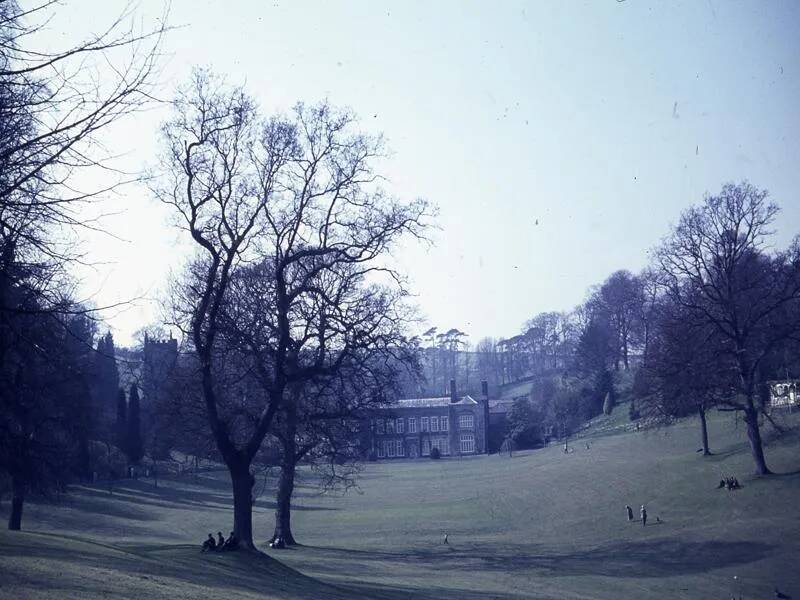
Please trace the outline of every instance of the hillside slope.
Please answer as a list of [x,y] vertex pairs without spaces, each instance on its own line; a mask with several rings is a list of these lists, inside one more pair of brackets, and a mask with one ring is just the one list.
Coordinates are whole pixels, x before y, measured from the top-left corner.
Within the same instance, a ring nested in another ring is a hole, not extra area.
[[[294,515],[295,535],[304,546],[270,554],[279,561],[234,555],[200,555],[196,547],[208,531],[225,530],[230,519],[228,484],[222,471],[196,481],[132,482],[110,494],[102,489],[78,488],[62,506],[34,504],[27,508],[24,525],[31,533],[0,532],[0,596],[12,598],[191,597],[337,598],[341,597],[466,599],[559,598],[731,598],[770,598],[774,587],[800,598],[800,577],[795,563],[800,553],[800,444],[796,430],[778,439],[768,435],[767,457],[777,476],[755,479],[743,429],[729,414],[714,414],[709,425],[713,457],[697,455],[697,424],[691,420],[660,430],[635,432],[609,426],[614,418],[596,423],[601,434],[576,441],[567,455],[560,445],[508,456],[485,456],[459,459],[385,462],[367,465],[358,493],[320,495],[309,473],[300,483]],[[273,518],[268,498],[256,504],[255,528],[261,540],[268,538]],[[648,506],[650,524],[626,521],[624,506]],[[744,486],[738,491],[717,490],[715,485],[723,475],[736,475]],[[797,415],[783,419],[797,427]],[[446,530],[450,544],[441,544]]]

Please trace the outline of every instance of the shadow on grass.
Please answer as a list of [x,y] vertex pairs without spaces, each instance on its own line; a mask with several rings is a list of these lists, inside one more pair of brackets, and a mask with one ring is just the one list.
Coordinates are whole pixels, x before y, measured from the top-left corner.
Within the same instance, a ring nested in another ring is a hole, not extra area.
[[[722,568],[740,565],[761,560],[775,551],[775,546],[763,542],[747,541],[723,541],[687,542],[671,540],[647,540],[645,541],[622,542],[570,552],[551,552],[535,544],[504,545],[467,543],[405,553],[391,553],[318,547],[310,549],[332,554],[332,572],[336,569],[335,558],[343,555],[367,563],[371,561],[392,561],[406,565],[423,564],[449,570],[484,570],[505,572],[524,571],[539,571],[549,576],[578,576],[593,575],[624,578],[629,577],[662,577],[704,573]],[[315,562],[315,568],[326,572],[326,565]]]
[[[520,596],[447,588],[395,586],[360,582],[355,577],[333,583],[326,583],[305,575],[262,553],[233,552],[201,554],[197,545],[132,545],[124,548],[91,542],[76,537],[41,533],[3,534],[3,542],[0,546],[0,562],[17,569],[24,569],[19,560],[36,560],[40,589],[56,586],[69,597],[80,597],[90,592],[116,593],[113,579],[105,581],[71,580],[68,584],[58,576],[66,568],[80,572],[83,567],[101,567],[135,579],[158,580],[173,589],[176,583],[184,582],[202,588],[204,597],[212,598],[225,597],[236,591],[256,592],[283,599],[313,599],[348,600],[352,598],[399,600],[408,598],[420,600],[486,600],[491,597],[500,600],[520,600]],[[51,560],[54,568],[45,568]],[[54,577],[51,582],[46,581],[48,576]]]
[[[114,493],[110,494],[102,488],[88,487],[76,488],[75,492],[65,499],[64,504],[76,509],[99,514],[144,520],[153,520],[157,512],[146,512],[136,507],[147,506],[158,508],[181,510],[196,509],[224,511],[229,512],[232,506],[232,497],[230,493],[208,491],[196,486],[174,486],[172,482],[155,487],[140,481],[128,481],[114,488]],[[296,511],[331,511],[340,509],[332,507],[305,505],[298,503],[293,503],[292,509]],[[260,499],[255,502],[254,506],[262,509],[273,510],[277,505],[273,502]]]

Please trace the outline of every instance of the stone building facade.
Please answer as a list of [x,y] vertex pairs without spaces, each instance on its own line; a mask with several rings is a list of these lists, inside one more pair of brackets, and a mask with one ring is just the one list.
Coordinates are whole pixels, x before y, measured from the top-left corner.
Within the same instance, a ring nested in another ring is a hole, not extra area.
[[386,409],[376,410],[370,416],[369,425],[368,453],[376,459],[403,458],[422,458],[429,457],[433,448],[437,448],[442,457],[472,455],[488,453],[488,398],[477,400],[468,395],[457,396],[455,382],[451,380],[451,394],[445,397],[407,399],[401,400]]

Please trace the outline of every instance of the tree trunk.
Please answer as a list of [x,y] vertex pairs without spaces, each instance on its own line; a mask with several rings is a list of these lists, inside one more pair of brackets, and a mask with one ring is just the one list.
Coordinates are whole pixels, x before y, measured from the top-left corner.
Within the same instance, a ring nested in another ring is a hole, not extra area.
[[698,411],[700,419],[701,427],[701,435],[703,452],[703,456],[710,456],[711,454],[709,447],[707,421],[705,408],[702,405],[698,407]]
[[284,547],[297,544],[291,532],[291,502],[294,486],[297,458],[296,436],[297,424],[296,406],[292,402],[286,408],[285,435],[283,439],[283,455],[276,499],[275,520],[275,527],[272,542],[280,541]]
[[282,466],[281,474],[279,479],[275,515],[275,527],[272,541],[282,540],[283,544],[287,546],[294,545],[297,543],[293,536],[291,529],[291,500],[294,486],[295,466],[293,460],[286,460]]
[[758,412],[750,400],[749,405],[744,411],[744,420],[747,426],[747,433],[751,448],[751,452],[756,465],[756,473],[759,475],[767,475],[772,473],[766,464],[760,432],[758,420]]
[[8,524],[8,530],[20,531],[25,493],[25,484],[22,478],[18,476],[12,476],[12,498],[11,509]]
[[252,526],[252,508],[253,504],[252,491],[255,480],[249,469],[249,464],[229,468],[233,491],[234,515],[234,522],[233,531],[241,547],[249,549],[255,549]]

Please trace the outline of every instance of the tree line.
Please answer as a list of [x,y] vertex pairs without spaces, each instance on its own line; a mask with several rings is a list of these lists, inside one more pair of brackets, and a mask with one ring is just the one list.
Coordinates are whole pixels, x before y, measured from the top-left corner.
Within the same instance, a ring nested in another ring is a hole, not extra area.
[[[127,9],[102,32],[53,50],[35,46],[36,35],[47,26],[56,2],[29,3],[24,7],[11,0],[0,2],[0,485],[12,489],[9,529],[20,529],[25,496],[31,492],[62,492],[72,479],[88,480],[111,457],[98,446],[115,442],[101,407],[113,406],[119,389],[113,379],[103,375],[113,358],[113,342],[103,337],[102,344],[111,344],[111,354],[103,346],[93,347],[99,325],[97,309],[77,297],[74,268],[87,262],[77,245],[81,232],[97,226],[80,212],[128,180],[117,168],[112,152],[103,150],[101,135],[105,129],[150,104],[158,51],[166,26],[142,27]],[[94,187],[83,187],[86,181],[104,181]]]
[[743,417],[757,474],[770,473],[763,450],[761,422],[765,420],[780,433],[781,427],[769,414],[769,381],[800,374],[800,238],[795,237],[785,249],[774,248],[774,231],[780,208],[770,200],[768,192],[746,182],[725,184],[720,191],[685,210],[665,238],[651,251],[649,264],[639,274],[618,270],[589,291],[586,301],[571,311],[540,313],[525,323],[520,334],[507,339],[483,338],[471,350],[461,334],[457,345],[447,344],[447,336],[422,352],[430,392],[439,393],[440,380],[435,374],[438,365],[447,364],[451,374],[458,372],[476,393],[478,380],[487,379],[499,392],[520,382],[531,382],[534,400],[522,399],[510,410],[507,435],[510,441],[528,441],[547,432],[565,436],[590,418],[612,410],[621,390],[630,401],[629,417],[646,425],[663,424],[688,415],[698,415],[703,455],[711,454],[706,416],[708,409],[730,410]]

